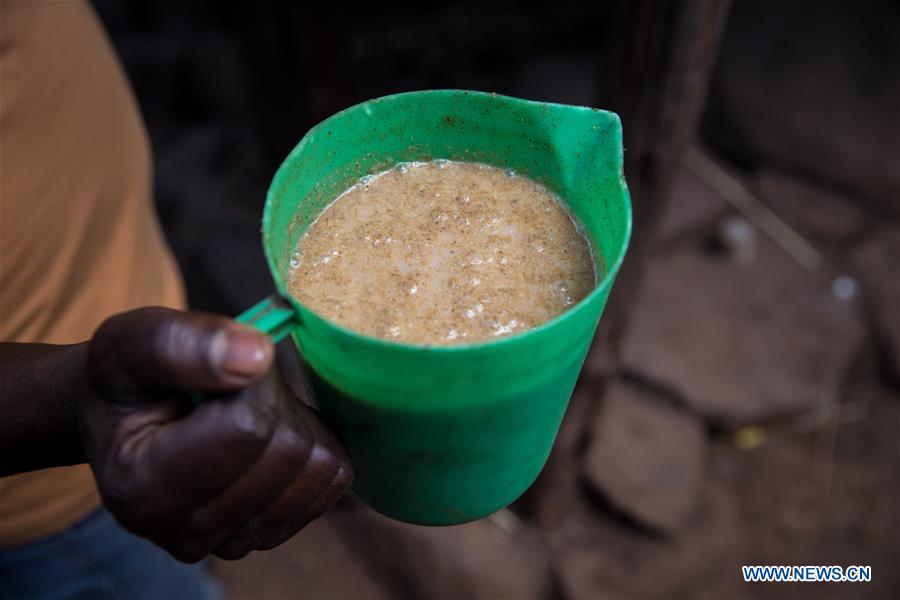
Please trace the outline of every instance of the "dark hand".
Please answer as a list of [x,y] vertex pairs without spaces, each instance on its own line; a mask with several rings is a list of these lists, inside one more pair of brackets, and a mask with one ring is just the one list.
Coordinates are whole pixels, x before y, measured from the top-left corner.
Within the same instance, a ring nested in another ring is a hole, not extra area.
[[[271,372],[273,346],[265,335],[220,316],[159,309],[140,309],[112,317],[101,326],[90,343],[88,363],[89,389],[82,400],[80,414],[82,441],[106,506],[124,527],[155,542],[180,560],[194,563],[210,553],[230,559],[277,546],[329,508],[349,486],[352,473],[337,442],[312,410],[301,403]],[[211,392],[203,403],[190,410],[189,393],[198,391]]]

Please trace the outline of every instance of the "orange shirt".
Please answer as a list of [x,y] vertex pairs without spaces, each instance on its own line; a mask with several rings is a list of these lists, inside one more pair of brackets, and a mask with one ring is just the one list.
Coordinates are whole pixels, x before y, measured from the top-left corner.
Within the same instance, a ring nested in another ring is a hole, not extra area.
[[[184,300],[177,269],[162,236],[152,204],[149,144],[136,104],[121,67],[89,3],[79,1],[62,2],[4,2],[0,8],[0,341],[69,344],[87,339],[108,315],[145,305],[183,306]],[[0,479],[0,546],[16,545],[54,533],[76,522],[100,504],[88,465],[42,470]]]

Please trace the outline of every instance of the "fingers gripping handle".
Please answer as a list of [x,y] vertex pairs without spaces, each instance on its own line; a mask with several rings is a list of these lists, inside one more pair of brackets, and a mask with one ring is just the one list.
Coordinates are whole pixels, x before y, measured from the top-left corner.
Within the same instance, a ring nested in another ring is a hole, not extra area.
[[[277,343],[289,334],[299,323],[296,314],[289,304],[276,294],[272,294],[236,317],[236,321],[253,327],[272,337],[273,343]],[[191,402],[196,406],[206,400],[207,396],[204,392],[195,392],[190,395]]]
[[249,325],[269,335],[275,344],[280,341],[299,325],[296,313],[290,305],[276,293],[264,299],[235,318],[238,322]]

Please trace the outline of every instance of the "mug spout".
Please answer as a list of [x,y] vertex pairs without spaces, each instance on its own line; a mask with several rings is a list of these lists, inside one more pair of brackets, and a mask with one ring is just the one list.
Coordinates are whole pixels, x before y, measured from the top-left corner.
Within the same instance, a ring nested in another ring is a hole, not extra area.
[[613,175],[624,187],[624,152],[621,120],[616,113],[595,108],[557,104],[547,104],[546,116],[549,138],[558,157],[562,178],[567,187],[574,184],[577,178],[586,176]]

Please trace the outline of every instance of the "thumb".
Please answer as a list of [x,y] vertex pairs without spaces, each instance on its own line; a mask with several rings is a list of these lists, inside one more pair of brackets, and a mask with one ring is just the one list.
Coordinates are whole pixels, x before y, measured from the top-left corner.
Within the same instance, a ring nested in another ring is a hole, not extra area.
[[222,316],[195,312],[183,312],[162,308],[143,308],[115,315],[103,323],[95,334],[90,346],[89,364],[97,382],[137,392],[146,389],[187,391],[226,391],[238,389],[262,378],[272,365],[274,349],[269,338],[261,332]]

